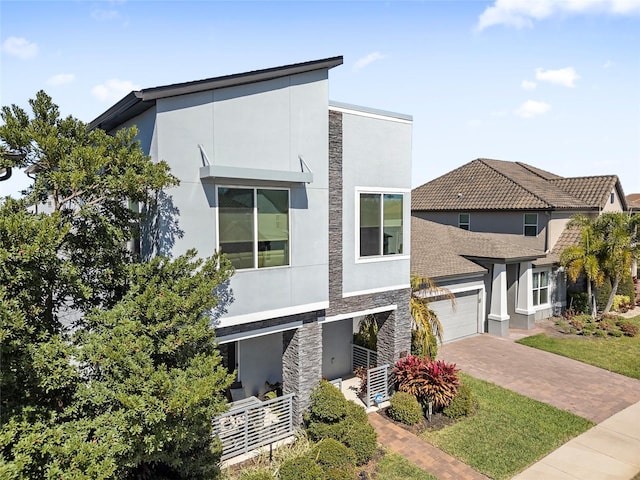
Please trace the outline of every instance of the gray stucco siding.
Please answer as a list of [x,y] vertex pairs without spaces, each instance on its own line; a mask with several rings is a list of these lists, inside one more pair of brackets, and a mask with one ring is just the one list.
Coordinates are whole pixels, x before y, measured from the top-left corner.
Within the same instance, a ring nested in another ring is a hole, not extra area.
[[546,238],[546,230],[549,219],[547,212],[541,211],[490,211],[476,212],[464,210],[453,212],[435,212],[415,211],[414,215],[427,220],[446,225],[458,226],[458,217],[459,213],[470,213],[470,230],[476,232],[481,232],[509,234],[524,236],[524,213],[538,213],[538,248],[544,249]]
[[[412,126],[410,122],[393,119],[380,119],[354,113],[342,112],[343,135],[342,140],[342,197],[343,215],[342,219],[343,263],[343,293],[359,292],[388,287],[408,286],[410,275],[410,228],[411,138]],[[357,243],[359,225],[355,225],[359,206],[358,197],[360,191],[403,194],[403,255],[381,257],[377,259],[368,258],[363,262],[358,262],[359,253]]]
[[[151,150],[154,160],[166,160],[182,184],[167,190],[162,198],[174,214],[173,219],[164,216],[157,224],[159,228],[154,240],[164,245],[154,253],[180,255],[190,248],[196,248],[201,256],[209,256],[218,248],[216,186],[234,185],[252,188],[287,188],[290,193],[289,223],[290,227],[290,265],[276,268],[237,271],[229,283],[234,300],[228,307],[226,317],[278,310],[298,312],[308,303],[313,310],[322,302],[328,302],[328,128],[327,117],[328,93],[327,70],[320,70],[261,82],[178,96],[158,99],[157,106],[134,120],[142,120],[140,137]],[[203,163],[198,144],[203,146],[211,164],[237,167],[295,171],[301,171],[300,154],[313,174],[313,182],[309,184],[222,179],[200,179],[199,170]]]

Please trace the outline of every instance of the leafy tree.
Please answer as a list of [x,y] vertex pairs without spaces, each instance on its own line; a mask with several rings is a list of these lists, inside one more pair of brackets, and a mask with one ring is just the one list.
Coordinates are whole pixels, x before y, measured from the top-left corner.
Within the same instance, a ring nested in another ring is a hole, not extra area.
[[[17,106],[1,108],[0,149],[22,154],[3,158],[4,167],[31,167],[37,176],[21,200],[5,199],[0,208],[0,478],[214,478],[218,448],[211,436],[211,418],[225,408],[221,393],[233,380],[222,367],[208,313],[218,303],[213,289],[230,278],[232,269],[224,259],[216,257],[197,261],[195,251],[173,260],[159,257],[140,265],[125,243],[136,234],[140,216],[128,208],[130,201],[145,202],[158,190],[178,183],[164,162],[154,163],[139,150],[135,129],[125,129],[111,136],[99,130],[87,131],[86,125],[72,117],[59,118],[58,108],[43,91],[31,100],[32,116]],[[41,208],[49,200],[52,208]]]
[[640,221],[637,217],[632,217],[624,213],[603,213],[595,219],[581,215],[577,215],[569,222],[568,227],[580,228],[580,239],[578,245],[568,247],[561,253],[561,264],[567,268],[567,274],[572,282],[576,282],[580,275],[585,275],[591,313],[594,317],[597,312],[595,296],[592,292],[609,278],[612,284],[603,312],[608,313],[612,307],[614,299],[621,281],[630,270],[633,258],[638,256],[640,249],[638,242],[638,231],[637,226]]
[[611,291],[603,313],[608,313],[612,306],[621,282],[625,275],[629,275],[633,259],[640,255],[640,247],[638,243],[637,226],[640,222],[640,218],[630,216],[624,213],[605,213],[598,217],[595,223],[595,228],[603,240],[600,255],[602,269],[612,281]]
[[443,327],[436,313],[428,305],[434,297],[444,297],[450,300],[453,308],[455,308],[455,297],[448,289],[437,286],[433,280],[428,277],[412,275],[410,282],[411,287],[410,308],[413,321],[413,342],[416,348],[422,354],[434,359],[437,353],[437,341],[442,342]]
[[561,254],[560,262],[567,270],[567,274],[570,280],[575,283],[581,275],[585,275],[590,312],[594,317],[596,314],[595,299],[593,292],[596,287],[602,284],[604,280],[604,275],[598,255],[602,248],[603,240],[598,231],[595,227],[594,220],[584,215],[575,215],[566,226],[569,228],[580,228],[580,234],[579,243],[565,248]]

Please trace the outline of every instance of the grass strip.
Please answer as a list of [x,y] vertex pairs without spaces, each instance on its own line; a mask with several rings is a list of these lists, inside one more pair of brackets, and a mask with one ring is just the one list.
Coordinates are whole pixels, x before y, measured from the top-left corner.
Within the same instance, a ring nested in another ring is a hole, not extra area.
[[583,418],[521,395],[493,384],[461,373],[461,380],[470,387],[478,404],[478,409],[475,414],[441,430],[433,432],[423,432],[422,437],[437,447],[466,463],[478,471],[498,480],[510,478],[577,435],[592,427],[593,423]]
[[[633,337],[610,337],[606,338],[574,337],[549,337],[543,333],[518,340],[518,343],[567,357],[601,368],[640,380],[640,335]],[[630,322],[640,326],[640,317],[634,317]]]
[[375,478],[379,480],[437,480],[437,478],[417,466],[397,453],[387,452],[378,464],[377,472]]

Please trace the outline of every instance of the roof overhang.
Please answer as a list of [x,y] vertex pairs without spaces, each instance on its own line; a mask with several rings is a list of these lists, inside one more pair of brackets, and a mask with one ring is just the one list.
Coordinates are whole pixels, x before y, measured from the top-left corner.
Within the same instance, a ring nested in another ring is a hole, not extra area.
[[258,82],[324,69],[329,69],[342,64],[343,56],[337,56],[324,59],[259,70],[243,73],[229,75],[188,82],[150,88],[131,92],[105,112],[89,123],[89,130],[100,128],[109,131],[154,106],[157,99],[182,95]]

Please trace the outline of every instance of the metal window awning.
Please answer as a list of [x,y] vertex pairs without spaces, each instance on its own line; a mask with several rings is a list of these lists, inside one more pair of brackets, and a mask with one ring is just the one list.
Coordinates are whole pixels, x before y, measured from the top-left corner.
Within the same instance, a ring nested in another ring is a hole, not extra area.
[[216,165],[211,164],[202,145],[198,145],[201,154],[203,165],[199,170],[201,180],[210,179],[210,180],[223,179],[257,180],[277,182],[296,183],[313,183],[313,173],[306,163],[301,155],[299,155],[300,165],[300,171],[262,169],[232,166]]
[[200,166],[200,179],[227,179],[258,180],[295,183],[313,183],[313,173],[310,171],[302,171],[298,172],[294,171],[272,170],[228,166],[214,165]]

